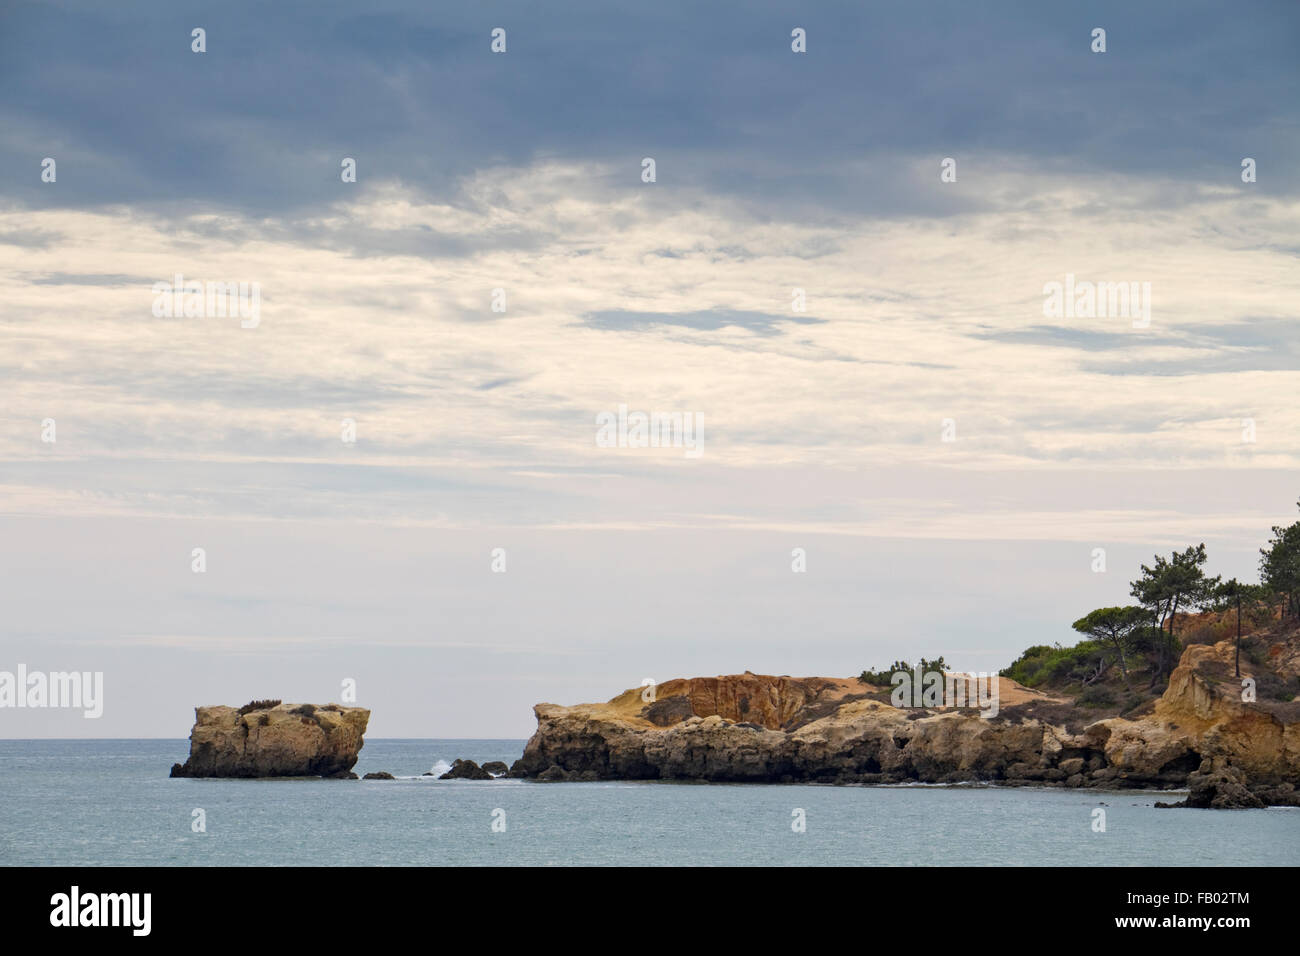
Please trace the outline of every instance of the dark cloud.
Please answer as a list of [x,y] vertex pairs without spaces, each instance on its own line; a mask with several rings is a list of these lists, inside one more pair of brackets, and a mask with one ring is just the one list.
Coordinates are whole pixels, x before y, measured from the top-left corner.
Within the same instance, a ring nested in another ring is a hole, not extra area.
[[6,231],[0,232],[0,245],[8,245],[23,248],[45,249],[62,242],[66,238],[63,234],[40,230],[31,230],[29,231]]
[[622,310],[610,310],[589,313],[582,318],[583,324],[593,328],[618,331],[643,331],[659,326],[677,326],[704,331],[714,331],[728,327],[741,328],[762,336],[773,336],[781,333],[784,323],[809,324],[820,324],[825,321],[801,315],[777,315],[752,311],[713,309],[693,312],[669,313],[653,313]]
[[1113,333],[1045,325],[1031,326],[1023,329],[974,333],[975,338],[993,341],[1100,352],[1136,351],[1153,345],[1187,349],[1188,357],[1159,359],[1112,357],[1102,361],[1088,361],[1080,365],[1082,370],[1099,374],[1173,376],[1256,371],[1300,371],[1300,319],[1250,318],[1233,323],[1172,326],[1167,329],[1144,329],[1140,331]]
[[151,286],[157,279],[121,274],[83,274],[56,272],[37,276],[30,279],[33,285],[65,285],[110,286],[143,285]]
[[974,337],[984,340],[1020,344],[1074,348],[1089,351],[1098,351],[1133,348],[1151,344],[1147,329],[1139,333],[1120,333],[1102,332],[1055,326],[1040,325],[1019,329],[974,333]]
[[528,380],[528,376],[504,376],[480,384],[476,386],[477,390],[484,391],[488,391],[523,382]]
[[[1075,170],[1142,174],[1160,180],[1239,186],[1239,160],[1249,154],[1261,164],[1257,194],[1290,193],[1300,187],[1295,109],[1300,100],[1300,6],[1285,1],[1219,5],[1212,2],[976,5],[959,0],[803,10],[772,0],[701,5],[680,0],[633,6],[581,0],[557,6],[510,0],[487,5],[376,1],[361,11],[302,2],[108,6],[84,2],[9,4],[0,16],[0,160],[7,172],[0,194],[35,207],[184,202],[276,215],[341,199],[340,158],[356,157],[362,182],[397,181],[445,197],[458,177],[487,166],[546,158],[614,163],[639,190],[640,159],[657,158],[660,191],[689,184],[769,205],[782,215],[944,215],[993,202],[977,185],[1000,156],[1012,156],[1068,177]],[[958,157],[959,183],[936,189],[939,159]],[[796,24],[808,30],[808,54],[791,54],[788,34]],[[1108,53],[1089,52],[1089,31],[1100,24],[1108,30]],[[496,25],[508,30],[508,53],[492,55],[488,35]],[[40,159],[59,159],[57,184],[40,183]],[[207,30],[207,53],[190,52],[190,29]]]

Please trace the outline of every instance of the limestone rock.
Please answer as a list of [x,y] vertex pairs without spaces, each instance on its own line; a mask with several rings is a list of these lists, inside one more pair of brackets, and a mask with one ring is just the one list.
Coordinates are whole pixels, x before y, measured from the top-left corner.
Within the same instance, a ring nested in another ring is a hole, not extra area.
[[190,736],[190,754],[185,763],[172,765],[171,777],[279,777],[298,776],[347,777],[358,758],[370,713],[368,709],[331,704],[323,706],[283,704],[276,702],[260,702],[274,706],[245,707],[207,706],[196,708],[196,720]]
[[[539,725],[509,775],[549,781],[588,779],[692,779],[722,781],[855,783],[997,781],[1057,787],[1192,787],[1192,805],[1231,806],[1300,802],[1300,704],[1266,705],[1241,701],[1239,682],[1221,677],[1234,648],[1232,641],[1188,646],[1153,712],[1143,718],[1072,722],[1078,732],[1029,716],[982,718],[977,711],[939,708],[894,708],[885,695],[852,679],[779,677],[751,674],[673,680],[657,686],[650,700],[644,688],[632,688],[603,704],[539,704],[533,709]],[[1269,652],[1279,671],[1300,671],[1300,633],[1294,632]],[[1038,694],[1002,677],[999,692],[1003,705]]]

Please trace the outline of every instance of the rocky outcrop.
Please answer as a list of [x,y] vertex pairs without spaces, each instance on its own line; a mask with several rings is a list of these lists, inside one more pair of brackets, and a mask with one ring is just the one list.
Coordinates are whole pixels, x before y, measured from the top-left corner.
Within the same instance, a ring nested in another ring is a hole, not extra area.
[[[1275,786],[1300,779],[1300,705],[1256,700],[1244,701],[1241,681],[1232,676],[1233,641],[1187,647],[1152,715],[1132,722],[1118,718],[1100,722],[1093,731],[1105,740],[1104,749],[1109,764],[1122,774],[1144,780],[1171,770],[1183,772],[1190,779],[1193,772],[1210,774],[1209,768],[1202,770],[1203,757],[1216,758],[1216,775],[1235,767],[1254,787]],[[1300,669],[1289,652],[1294,639],[1270,646],[1274,674],[1292,678]],[[1248,667],[1243,673],[1259,670]]]
[[[907,780],[950,782],[977,779],[1045,779],[1044,753],[1084,754],[1088,744],[1037,723],[985,720],[955,711],[930,713],[896,708],[885,701],[863,697],[833,703],[831,713],[790,729],[771,729],[754,722],[732,720],[717,714],[694,714],[668,727],[658,727],[647,718],[629,718],[590,705],[568,708],[545,704],[535,707],[539,728],[510,774],[545,779],[701,779],[723,781],[901,782]],[[797,716],[785,721],[798,724]]]
[[395,778],[393,774],[383,771],[378,772],[368,772],[360,779],[364,780],[394,780]]
[[237,708],[226,706],[198,707],[190,739],[190,754],[185,763],[172,765],[171,777],[287,777],[294,776],[349,777],[361,748],[370,713],[367,709],[354,707],[281,704],[276,701],[264,701]]
[[[1038,696],[1045,719],[1018,705],[1037,694],[1003,677],[1000,682],[1001,714],[988,720],[973,710],[893,707],[887,696],[853,680],[778,677],[750,674],[671,681],[657,687],[652,700],[636,687],[603,704],[535,706],[538,727],[510,775],[545,781],[613,779],[694,779],[718,781],[868,783],[984,781],[1062,787],[1191,788],[1190,805],[1223,807],[1291,802],[1300,778],[1300,704],[1243,702],[1240,681],[1224,677],[1233,642],[1189,646],[1152,713],[1137,719],[1114,718],[1090,723],[1066,701]],[[1300,661],[1294,633],[1269,653],[1278,674]]]
[[470,760],[456,759],[449,770],[440,776],[440,780],[464,779],[475,780],[493,780],[492,774],[483,769],[474,761]]

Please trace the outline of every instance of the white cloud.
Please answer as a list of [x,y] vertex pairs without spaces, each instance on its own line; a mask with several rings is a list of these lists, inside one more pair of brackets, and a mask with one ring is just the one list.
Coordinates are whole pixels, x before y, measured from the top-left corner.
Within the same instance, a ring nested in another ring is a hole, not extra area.
[[[562,525],[586,521],[588,494],[631,507],[644,483],[589,482],[581,473],[646,477],[684,488],[683,520],[708,521],[727,491],[709,486],[722,473],[806,468],[814,490],[836,472],[898,465],[1028,473],[1060,469],[1295,468],[1300,460],[1297,370],[1213,371],[1215,358],[1259,348],[1187,339],[1197,327],[1291,318],[1300,284],[1285,238],[1295,234],[1300,207],[1220,189],[1171,196],[1142,180],[1055,178],[1008,164],[981,189],[997,210],[934,219],[797,222],[739,202],[657,184],[614,187],[609,169],[547,163],[481,171],[452,202],[439,202],[388,182],[303,222],[204,214],[168,221],[123,207],[96,211],[9,211],[0,216],[0,233],[62,236],[47,248],[0,246],[0,361],[7,397],[0,452],[14,466],[0,492],[2,513],[286,514],[455,524],[484,518],[476,487],[534,523]],[[595,447],[594,416],[625,402],[634,409],[692,411],[705,420],[705,458]],[[154,319],[149,285],[180,273],[191,279],[258,281],[262,290],[262,326],[244,331],[236,319]],[[1152,283],[1152,328],[1135,330],[1127,319],[1045,320],[1041,287],[1064,277]],[[776,334],[655,324],[622,331],[583,323],[589,312],[698,313],[713,310],[772,314]],[[899,512],[885,533],[969,533],[918,506]],[[770,526],[780,502],[755,502],[733,521]],[[1071,332],[1109,335],[1105,348],[1081,348]],[[40,421],[58,420],[58,445],[40,443]],[[343,417],[357,420],[357,444],[338,440]],[[790,312],[792,288],[807,290],[807,314]],[[493,315],[489,296],[504,287],[509,311]],[[942,419],[956,420],[957,442],[939,442]],[[1256,420],[1257,443],[1241,442],[1242,418]],[[1184,374],[1134,374],[1172,361]],[[848,510],[823,520],[852,528]],[[1034,342],[1013,334],[1038,328]]]

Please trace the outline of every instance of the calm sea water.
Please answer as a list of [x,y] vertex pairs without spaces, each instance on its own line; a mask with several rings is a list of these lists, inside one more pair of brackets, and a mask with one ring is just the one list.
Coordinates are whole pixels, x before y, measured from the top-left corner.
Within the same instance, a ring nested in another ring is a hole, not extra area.
[[[172,780],[169,767],[187,755],[186,740],[52,741],[0,740],[0,863],[11,865],[333,865],[796,864],[1293,865],[1300,860],[1300,810],[1219,811],[1157,810],[1150,805],[1168,794],[963,787],[859,787],[637,783],[538,784],[512,780],[443,782],[417,775],[457,757],[511,762],[521,754],[524,740],[367,740],[356,772],[384,770],[410,779],[387,781],[255,780]],[[1093,809],[1105,803],[1106,833],[1092,832]],[[195,807],[206,811],[206,833],[190,830]],[[796,808],[805,814],[806,832],[792,830]],[[494,811],[504,811],[505,832],[493,832]]]

